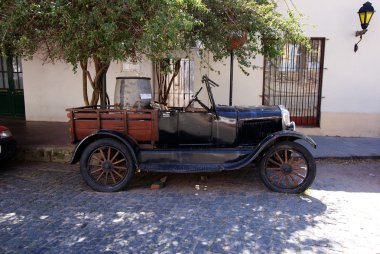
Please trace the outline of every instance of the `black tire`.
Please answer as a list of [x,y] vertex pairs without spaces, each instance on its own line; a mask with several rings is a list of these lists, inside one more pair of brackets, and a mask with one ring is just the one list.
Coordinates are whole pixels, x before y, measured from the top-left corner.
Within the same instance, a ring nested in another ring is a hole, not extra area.
[[135,167],[132,156],[125,145],[120,142],[113,139],[105,138],[96,141],[87,146],[81,155],[80,164],[80,168],[81,174],[85,182],[94,190],[102,192],[112,192],[119,191],[127,187],[133,176],[135,171]]
[[269,189],[278,192],[295,194],[304,192],[314,181],[316,174],[316,164],[314,159],[310,152],[305,147],[298,143],[294,142],[285,141],[277,143],[267,151],[265,153],[260,162],[260,175],[263,182]]

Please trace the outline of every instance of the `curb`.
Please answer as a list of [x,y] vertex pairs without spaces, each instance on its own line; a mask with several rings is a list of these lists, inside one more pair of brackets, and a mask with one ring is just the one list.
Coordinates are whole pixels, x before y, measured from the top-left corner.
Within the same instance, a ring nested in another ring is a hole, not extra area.
[[374,155],[366,156],[368,155],[358,156],[348,155],[346,156],[333,156],[329,157],[323,156],[317,157],[319,156],[314,157],[316,161],[337,160],[345,161],[366,160],[380,160],[380,155]]
[[29,145],[25,146],[21,146],[17,147],[16,154],[14,157],[15,160],[27,161],[46,162],[69,163],[71,159],[72,153],[74,150],[75,146],[54,146]]
[[[74,145],[60,146],[33,145],[32,145],[19,146],[16,151],[16,155],[14,157],[15,160],[26,161],[47,162],[68,163],[71,161],[72,153],[76,147]],[[314,157],[317,161],[334,160],[370,160],[380,160],[380,155],[369,155],[357,156],[353,155],[331,156],[321,156],[315,155]]]

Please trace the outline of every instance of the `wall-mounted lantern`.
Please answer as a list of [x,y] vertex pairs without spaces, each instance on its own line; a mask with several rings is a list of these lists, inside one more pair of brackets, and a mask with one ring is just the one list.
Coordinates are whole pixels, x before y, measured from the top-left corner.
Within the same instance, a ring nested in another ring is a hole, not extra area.
[[359,10],[358,12],[361,25],[362,29],[361,31],[357,31],[355,35],[358,36],[360,36],[360,38],[359,42],[355,44],[354,48],[354,52],[356,52],[358,49],[358,45],[362,39],[362,35],[363,35],[368,31],[367,29],[373,15],[375,11],[371,3],[370,2],[366,2]]

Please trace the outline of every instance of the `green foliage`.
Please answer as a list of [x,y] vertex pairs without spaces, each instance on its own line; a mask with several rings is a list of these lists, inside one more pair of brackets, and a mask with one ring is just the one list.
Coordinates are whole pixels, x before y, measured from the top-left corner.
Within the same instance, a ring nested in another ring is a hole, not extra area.
[[270,59],[282,54],[283,46],[288,42],[295,42],[307,45],[308,40],[303,34],[299,18],[294,12],[288,10],[288,17],[285,17],[277,11],[277,6],[274,0],[209,0],[204,3],[206,3],[207,12],[196,12],[196,18],[200,20],[203,25],[195,27],[189,37],[192,42],[200,41],[203,47],[201,53],[207,52],[211,52],[215,61],[219,61],[229,56],[231,51],[231,40],[238,39],[246,36],[246,43],[233,51],[241,67],[250,67],[251,61],[257,54],[261,54]]
[[[95,90],[99,93],[100,76],[106,72],[111,61],[137,60],[143,55],[154,61],[164,62],[174,58],[173,52],[188,50],[197,44],[201,44],[200,53],[202,57],[207,52],[211,52],[215,61],[221,61],[231,53],[231,40],[244,38],[247,42],[233,50],[240,66],[249,67],[252,59],[259,53],[267,57],[275,57],[282,53],[283,45],[288,41],[306,44],[307,39],[303,35],[298,16],[291,12],[285,17],[276,10],[276,3],[272,0],[128,0],[73,0],[69,1],[59,0],[51,1],[11,0],[1,0],[0,5],[0,49],[3,54],[10,52],[25,57],[31,57],[37,53],[44,56],[46,61],[62,60],[72,65],[75,71],[80,66]],[[96,76],[92,79],[87,70],[87,64],[90,60],[95,64]],[[92,104],[98,100],[93,98]],[[83,83],[87,82],[84,75]],[[162,69],[168,71],[168,67]]]

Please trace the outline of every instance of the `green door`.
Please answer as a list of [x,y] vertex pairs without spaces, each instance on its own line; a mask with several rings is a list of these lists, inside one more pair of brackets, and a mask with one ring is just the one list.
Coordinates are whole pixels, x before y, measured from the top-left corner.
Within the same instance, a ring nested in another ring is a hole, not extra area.
[[25,117],[25,110],[24,100],[23,81],[21,59],[18,57],[0,57],[0,116],[20,117],[23,118]]

